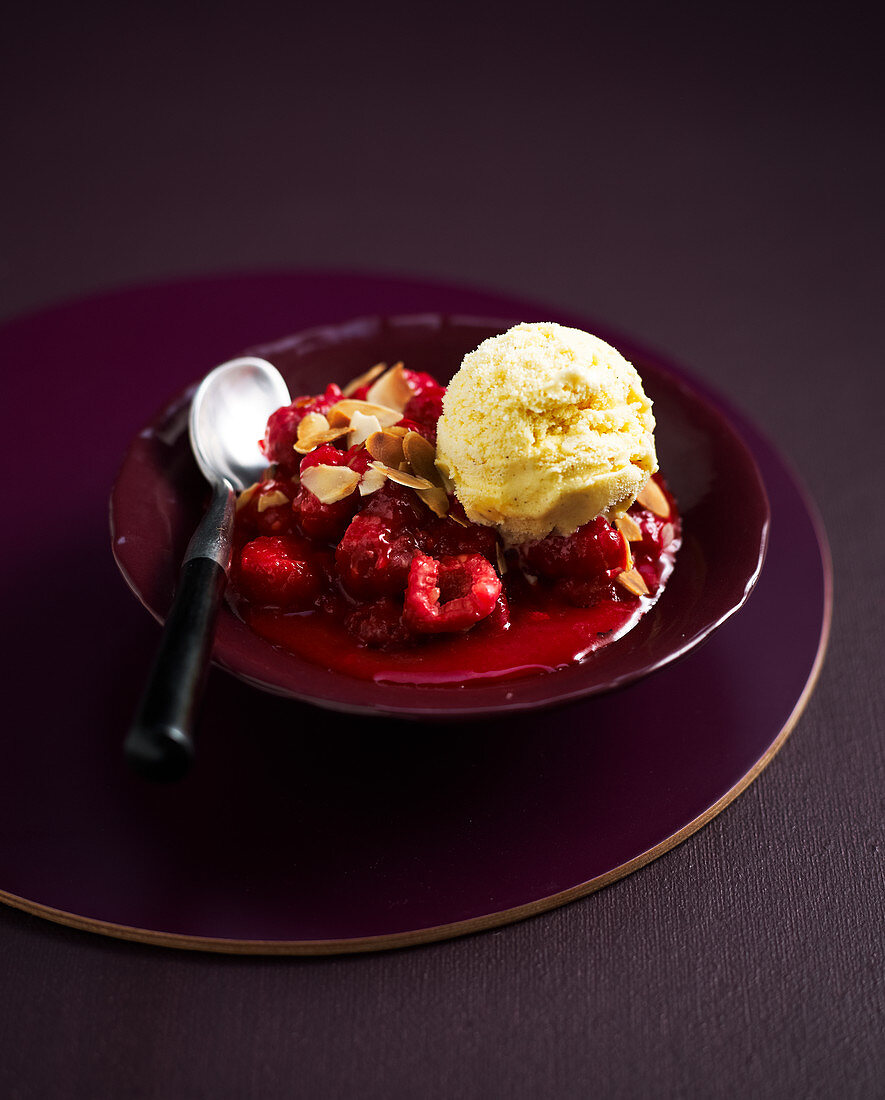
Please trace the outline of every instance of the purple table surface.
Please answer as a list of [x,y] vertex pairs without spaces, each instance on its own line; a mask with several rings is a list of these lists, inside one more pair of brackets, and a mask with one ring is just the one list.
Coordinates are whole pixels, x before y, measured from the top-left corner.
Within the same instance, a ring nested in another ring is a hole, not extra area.
[[[801,472],[831,537],[836,580],[832,643],[816,691],[788,743],[756,783],[707,827],[653,864],[587,899],[493,932],[392,953],[323,959],[212,957],[105,939],[0,906],[0,1094],[15,1097],[194,1097],[881,1096],[885,1079],[883,944],[885,764],[880,577],[883,571],[881,332],[883,154],[877,113],[882,93],[877,41],[862,12],[687,11],[618,9],[501,20],[500,12],[256,7],[235,16],[98,5],[18,12],[0,43],[4,201],[0,206],[0,312],[5,318],[103,288],[188,274],[274,268],[375,270],[471,284],[592,318],[672,357],[735,401]],[[28,539],[27,508],[54,508],[60,533],[72,527],[71,478],[103,497],[129,435],[169,396],[166,379],[119,371],[119,417],[101,434],[90,469],[70,471],[53,443],[66,433],[40,415],[63,395],[68,419],[88,407],[99,374],[46,371],[47,405],[18,409],[15,364],[3,362],[3,429],[9,487],[5,539]],[[248,321],[257,340],[274,339],[251,302],[248,317],[206,314],[205,358],[221,358]],[[100,619],[46,636],[48,659],[36,691],[52,692],[67,649],[106,628]],[[39,569],[69,570],[78,557],[34,547],[34,571],[4,579],[4,587],[35,587],[34,635],[40,633]],[[148,644],[154,627],[118,580],[113,612],[135,650]],[[83,685],[76,707],[124,705],[115,695]],[[56,761],[47,757],[41,782],[65,783]],[[108,563],[96,563],[70,583],[100,581]],[[371,311],[369,303],[338,303],[350,315]],[[35,731],[6,728],[11,740]]]

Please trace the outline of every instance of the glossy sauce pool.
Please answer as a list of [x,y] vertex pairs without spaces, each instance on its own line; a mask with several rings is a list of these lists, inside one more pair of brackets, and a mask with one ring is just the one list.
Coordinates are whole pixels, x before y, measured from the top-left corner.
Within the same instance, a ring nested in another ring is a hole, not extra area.
[[674,566],[679,543],[678,537],[656,558],[642,565],[654,595],[616,599],[604,598],[590,608],[573,607],[551,597],[547,591],[539,589],[510,604],[511,623],[505,631],[484,631],[481,624],[466,633],[436,636],[416,646],[395,650],[376,650],[357,645],[337,619],[320,612],[284,613],[243,604],[236,611],[257,635],[306,661],[345,673],[362,680],[415,685],[453,685],[478,680],[508,680],[546,673],[588,658],[594,652],[622,638],[657,601]]

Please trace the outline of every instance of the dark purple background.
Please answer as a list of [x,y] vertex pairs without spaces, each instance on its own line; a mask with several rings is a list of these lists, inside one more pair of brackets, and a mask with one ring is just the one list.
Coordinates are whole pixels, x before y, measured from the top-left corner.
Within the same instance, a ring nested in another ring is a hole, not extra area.
[[[235,16],[177,15],[169,8],[75,7],[63,16],[43,7],[6,25],[1,48],[4,174],[0,250],[2,315],[137,280],[242,268],[327,266],[415,274],[500,289],[595,317],[670,355],[722,390],[780,444],[818,501],[833,544],[837,598],[830,654],[817,691],[787,746],[757,783],[711,825],[661,860],[591,899],[491,934],[390,955],[326,960],[257,960],[195,956],[103,940],[0,908],[0,1087],[13,1096],[536,1096],[540,1095],[877,1096],[883,1088],[883,751],[881,433],[882,142],[876,34],[863,9],[805,6],[798,17],[635,6],[574,17],[549,5],[503,23],[502,8],[330,7],[325,16],[254,3]],[[165,395],[123,382],[112,442],[126,438]],[[87,402],[89,378],[56,377],[48,383]],[[25,464],[40,414],[28,409],[18,425]]]

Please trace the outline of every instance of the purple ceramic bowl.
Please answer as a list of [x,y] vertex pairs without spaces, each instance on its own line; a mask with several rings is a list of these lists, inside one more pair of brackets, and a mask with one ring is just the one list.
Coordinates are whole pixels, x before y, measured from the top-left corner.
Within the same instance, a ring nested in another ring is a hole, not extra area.
[[[216,663],[243,680],[266,691],[342,711],[378,713],[413,719],[444,719],[526,711],[553,706],[621,687],[669,664],[695,648],[744,604],[760,574],[767,544],[769,509],[765,489],[752,455],[729,422],[727,407],[650,358],[633,359],[655,406],[659,463],[683,515],[683,540],[674,571],[660,600],[627,635],[577,665],[518,681],[419,686],[368,682],[296,658],[256,636],[225,606],[220,613],[213,657]],[[189,449],[187,417],[193,386],[166,407],[131,442],[111,496],[111,524],[114,556],[131,589],[154,616],[162,621],[170,605],[180,561],[206,500],[206,488]],[[309,330],[278,342],[247,350],[273,362],[284,376],[293,395],[321,391],[329,381],[346,381],[379,361],[398,361],[447,381],[457,369],[465,352],[517,322],[432,313],[407,316],[371,317]]]

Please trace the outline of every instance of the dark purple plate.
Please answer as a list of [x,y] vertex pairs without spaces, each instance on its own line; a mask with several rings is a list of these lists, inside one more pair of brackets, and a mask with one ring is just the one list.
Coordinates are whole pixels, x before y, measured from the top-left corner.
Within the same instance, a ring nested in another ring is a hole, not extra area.
[[[570,668],[496,684],[478,680],[461,685],[412,685],[364,681],[293,656],[255,635],[225,606],[218,621],[214,661],[250,684],[278,694],[334,709],[438,720],[494,713],[512,713],[556,705],[621,687],[687,654],[743,605],[758,578],[766,548],[770,507],[753,457],[722,410],[648,355],[635,362],[655,406],[659,460],[683,516],[683,541],[672,576],[661,599],[626,636]],[[179,563],[205,503],[206,489],[191,454],[187,434],[187,412],[192,386],[153,419],[133,440],[112,493],[111,518],[115,558],[133,591],[159,620],[168,612]],[[292,396],[322,391],[331,380],[343,384],[378,361],[398,361],[448,382],[467,351],[516,322],[429,313],[409,316],[373,317],[305,331],[281,341],[248,350],[272,361],[287,379]]]
[[[580,897],[642,866],[689,836],[745,789],[781,747],[809,697],[823,658],[831,610],[831,573],[825,539],[807,498],[784,460],[746,419],[728,412],[756,459],[769,496],[773,523],[765,566],[747,605],[684,659],[623,689],[566,705],[553,713],[524,713],[449,724],[403,723],[336,713],[257,691],[216,669],[210,675],[197,729],[198,765],[182,783],[162,788],[139,781],[122,762],[122,742],[156,648],[159,629],[126,590],[107,546],[107,493],[121,455],[138,424],[135,406],[157,407],[230,353],[262,338],[354,316],[436,310],[492,316],[540,316],[607,334],[591,319],[469,288],[381,276],[277,272],[212,277],[120,290],[56,307],[0,325],[0,360],[8,367],[0,419],[0,455],[7,470],[20,470],[39,426],[51,444],[52,477],[29,465],[26,529],[18,506],[4,509],[3,601],[5,637],[4,796],[0,801],[0,900],[40,917],[110,936],[201,950],[308,954],[380,949],[435,940],[507,923]],[[608,334],[636,362],[658,360]],[[685,385],[716,403],[695,379]],[[678,384],[680,368],[668,365],[667,374]]]

